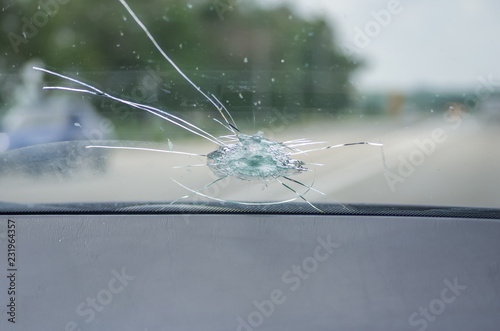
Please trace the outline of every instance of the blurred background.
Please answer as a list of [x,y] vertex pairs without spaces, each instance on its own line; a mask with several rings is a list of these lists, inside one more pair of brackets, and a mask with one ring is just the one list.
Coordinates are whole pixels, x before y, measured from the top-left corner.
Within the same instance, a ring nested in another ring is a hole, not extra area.
[[[241,131],[250,135],[262,131],[266,137],[280,141],[304,138],[325,142],[322,146],[362,141],[381,142],[385,147],[355,146],[312,152],[303,157],[311,171],[294,179],[323,192],[325,197],[300,185],[294,187],[310,201],[500,207],[500,181],[495,174],[500,165],[500,149],[497,145],[500,125],[500,24],[496,17],[500,10],[500,3],[487,0],[474,1],[430,0],[351,1],[301,0],[278,1],[208,0],[142,2],[130,0],[129,4],[173,60],[202,90],[214,94],[230,111]],[[172,201],[190,193],[173,179],[195,191],[217,179],[207,167],[185,167],[205,163],[205,158],[139,151],[109,151],[84,148],[94,144],[150,147],[204,154],[217,149],[213,144],[163,120],[108,99],[71,92],[42,90],[42,86],[76,86],[69,82],[30,69],[36,65],[82,80],[118,97],[154,106],[175,114],[218,136],[230,133],[212,119],[220,117],[215,109],[165,61],[119,2],[61,0],[23,1],[5,0],[0,13],[0,200],[9,202]],[[231,178],[210,186],[204,193],[221,200],[242,201],[281,201],[298,197],[278,182],[244,182]],[[205,201],[197,195],[185,200]]]

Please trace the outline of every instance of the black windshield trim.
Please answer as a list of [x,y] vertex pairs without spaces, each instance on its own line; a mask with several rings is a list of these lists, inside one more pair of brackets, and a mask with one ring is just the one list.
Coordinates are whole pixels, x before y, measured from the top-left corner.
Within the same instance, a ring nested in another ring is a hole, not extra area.
[[317,211],[304,203],[292,203],[273,205],[256,205],[249,206],[230,203],[182,204],[171,204],[159,202],[153,202],[129,203],[125,202],[113,203],[74,203],[52,204],[26,204],[4,203],[0,202],[0,214],[6,215],[63,214],[83,214],[87,215],[122,214],[259,214],[318,215],[395,216],[420,217],[446,217],[461,218],[500,219],[500,209],[492,208],[466,207],[407,205],[368,204],[350,204],[345,207],[333,204],[315,204],[323,213]]

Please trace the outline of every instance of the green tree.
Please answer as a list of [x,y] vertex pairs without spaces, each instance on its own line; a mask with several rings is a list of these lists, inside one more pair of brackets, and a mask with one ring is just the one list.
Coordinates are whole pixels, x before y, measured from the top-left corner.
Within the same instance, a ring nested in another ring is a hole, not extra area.
[[[233,113],[246,113],[255,108],[269,108],[284,109],[291,113],[303,113],[309,109],[323,109],[334,113],[347,105],[349,93],[348,78],[356,66],[336,50],[334,32],[323,19],[305,20],[286,7],[267,9],[243,1],[219,0],[182,1],[178,0],[141,2],[129,0],[130,5],[149,28],[162,47],[183,70],[205,90],[209,90],[228,103]],[[0,16],[3,28],[0,57],[2,72],[15,72],[30,58],[39,58],[50,68],[59,71],[74,72],[103,88],[111,86],[116,90],[126,91],[129,85],[139,84],[145,65],[166,73],[159,89],[169,93],[160,93],[157,102],[172,107],[181,107],[191,104],[185,100],[202,100],[161,57],[117,1],[102,2],[97,0],[81,1],[62,0],[6,1]],[[112,80],[113,72],[122,72],[117,80]],[[4,85],[3,91],[9,91]]]

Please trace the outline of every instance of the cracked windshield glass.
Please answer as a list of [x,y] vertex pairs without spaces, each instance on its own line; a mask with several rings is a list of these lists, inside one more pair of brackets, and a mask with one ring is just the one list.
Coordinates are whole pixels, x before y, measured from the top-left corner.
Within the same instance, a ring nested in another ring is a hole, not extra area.
[[349,204],[500,207],[500,181],[495,174],[500,165],[500,149],[497,145],[500,125],[500,38],[499,3],[492,1],[418,1],[402,0],[366,1],[306,1],[178,0],[141,2],[136,0],[90,1],[63,0],[29,1],[2,1],[0,59],[0,202],[10,204],[114,203],[119,202],[201,206],[216,202],[237,206],[262,206],[298,203],[310,212],[318,212],[325,203],[349,209]]

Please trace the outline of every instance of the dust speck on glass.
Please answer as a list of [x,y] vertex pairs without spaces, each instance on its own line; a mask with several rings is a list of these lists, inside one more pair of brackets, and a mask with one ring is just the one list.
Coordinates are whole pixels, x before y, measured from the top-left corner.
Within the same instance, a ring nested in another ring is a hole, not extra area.
[[[56,2],[57,6],[4,5],[1,24],[8,42],[0,59],[1,74],[0,185],[10,189],[0,191],[0,201],[20,203],[107,202],[206,203],[213,200],[236,205],[267,205],[300,202],[312,211],[321,212],[318,203],[328,203],[349,210],[349,203],[438,205],[498,207],[499,182],[484,174],[494,173],[500,159],[498,149],[487,148],[487,142],[496,140],[500,118],[500,86],[496,61],[500,43],[491,42],[499,37],[486,31],[479,17],[488,17],[499,6],[481,1],[466,8],[447,1],[434,5],[409,1],[383,2],[364,5],[343,1],[332,3],[317,2],[313,7],[306,0],[240,1],[214,1],[210,0],[154,2],[145,6],[135,1],[118,0],[104,4],[93,0],[87,3]],[[454,23],[448,28],[437,25],[415,31],[411,26],[425,16],[436,22],[429,6],[453,11]],[[484,36],[472,39],[475,46],[456,53],[449,47],[457,35]],[[460,20],[478,21],[473,30],[463,31]]]

